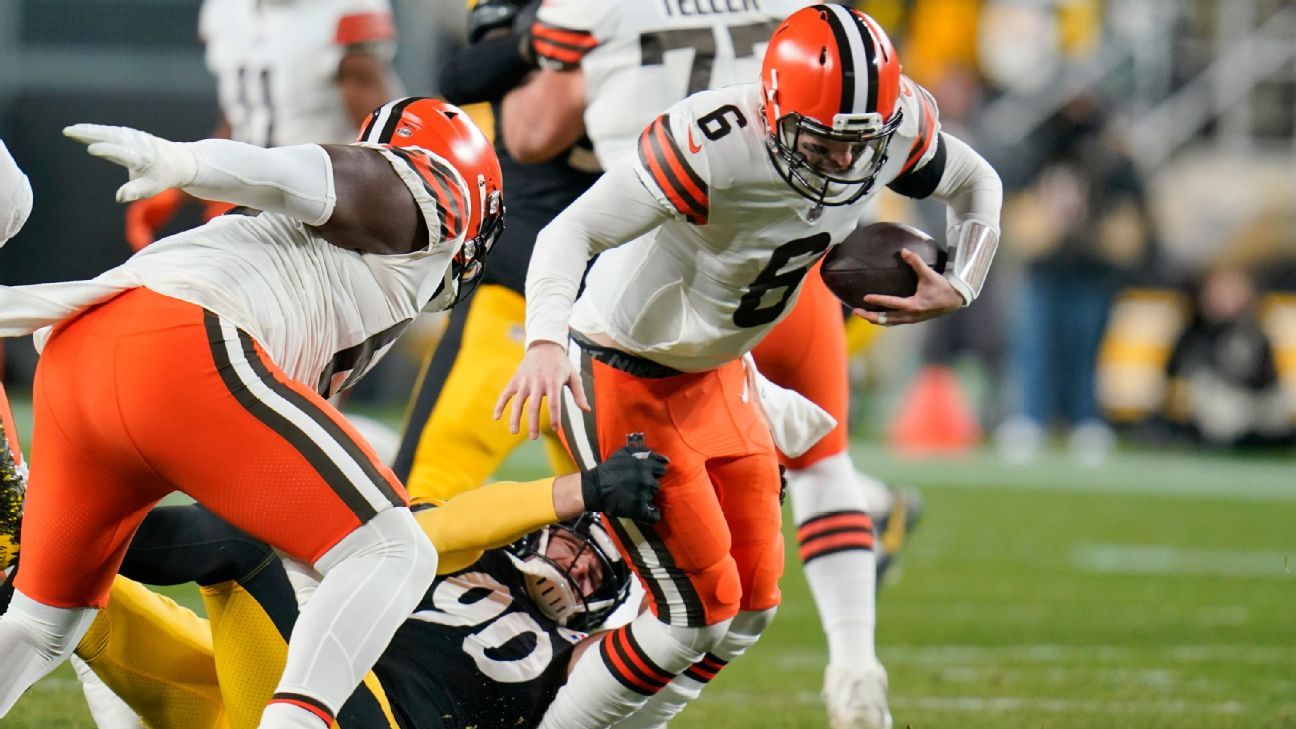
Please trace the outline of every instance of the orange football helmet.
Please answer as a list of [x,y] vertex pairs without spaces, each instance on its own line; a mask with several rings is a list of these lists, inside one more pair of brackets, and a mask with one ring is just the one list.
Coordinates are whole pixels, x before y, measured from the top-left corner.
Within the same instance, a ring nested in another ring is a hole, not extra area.
[[[464,112],[457,107],[442,100],[425,97],[409,97],[392,101],[372,112],[362,127],[358,141],[386,145],[407,158],[418,173],[425,178],[442,211],[444,237],[453,238],[463,234],[464,241],[454,260],[460,288],[456,301],[462,300],[479,280],[487,257],[503,229],[504,214],[502,174],[498,158],[492,144]],[[469,192],[466,216],[456,185],[446,185],[442,163],[453,167],[467,184]],[[414,157],[416,150],[431,155]]]
[[780,174],[798,192],[819,205],[842,205],[852,203],[868,192],[886,159],[887,145],[901,121],[900,98],[901,75],[899,59],[886,33],[868,15],[840,5],[822,4],[801,9],[788,17],[774,32],[765,53],[761,76],[765,120],[771,157]]

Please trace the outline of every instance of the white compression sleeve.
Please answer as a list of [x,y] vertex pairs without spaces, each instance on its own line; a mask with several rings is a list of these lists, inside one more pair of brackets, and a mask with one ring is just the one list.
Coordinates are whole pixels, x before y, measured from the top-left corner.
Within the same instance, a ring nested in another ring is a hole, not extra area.
[[568,339],[568,323],[581,279],[590,257],[643,235],[668,219],[670,215],[640,181],[630,165],[624,165],[606,173],[587,191],[541,231],[536,241],[526,277],[526,342],[549,341],[566,346]]
[[186,144],[196,155],[198,167],[194,181],[182,189],[197,197],[234,203],[269,212],[286,214],[309,225],[322,225],[331,216],[336,200],[332,163],[326,151],[320,145],[300,145],[267,149],[223,139],[209,139]]
[[990,164],[966,143],[948,134],[941,132],[946,148],[945,170],[932,196],[948,204],[947,227],[952,228],[970,219],[998,229],[1003,196],[1002,182]]
[[20,591],[15,591],[8,610],[0,619],[0,656],[4,657],[0,672],[0,718],[4,717],[27,688],[54,669],[71,654],[88,629],[98,611],[93,608],[57,608],[40,603],[26,596]]
[[32,209],[33,197],[29,181],[10,154],[4,143],[0,140],[0,247],[18,233],[25,223]]

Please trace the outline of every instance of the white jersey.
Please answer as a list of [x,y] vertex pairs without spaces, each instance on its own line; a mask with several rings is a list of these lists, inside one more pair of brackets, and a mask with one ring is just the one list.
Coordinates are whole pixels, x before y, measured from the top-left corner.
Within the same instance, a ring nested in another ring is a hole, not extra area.
[[422,149],[402,146],[396,153],[378,145],[365,145],[379,148],[417,201],[430,235],[426,248],[400,255],[363,254],[334,246],[303,223],[285,215],[268,213],[226,214],[202,226],[158,241],[118,266],[89,281],[0,288],[0,336],[12,336],[53,324],[127,289],[141,287],[206,308],[248,333],[287,375],[329,397],[355,382],[387,352],[396,338],[421,311],[441,309],[453,301],[458,287],[451,260],[463,243],[466,226],[453,212],[444,214],[420,174],[430,167],[453,180],[463,201],[469,190],[453,167]]
[[901,94],[903,122],[891,141],[885,162],[871,191],[852,205],[824,207],[818,216],[812,215],[813,204],[792,189],[778,173],[769,156],[766,130],[760,109],[759,82],[698,93],[671,107],[640,135],[634,168],[641,182],[673,217],[642,237],[601,254],[587,276],[584,292],[575,304],[570,325],[576,332],[608,334],[622,349],[686,372],[713,369],[748,352],[792,307],[807,269],[856,228],[867,201],[885,184],[915,197],[929,194],[941,176],[943,165],[936,106],[928,93],[904,77]]
[[797,9],[813,3],[806,0],[547,0],[538,10],[535,48],[542,64],[564,68],[579,66],[585,77],[587,105],[584,118],[587,133],[604,170],[633,154],[635,139],[649,121],[669,106],[696,92],[758,80],[765,47],[776,25]]
[[356,140],[357,124],[345,107],[337,83],[338,67],[346,52],[361,46],[381,54],[390,55],[395,36],[389,0],[205,0],[200,12],[199,35],[206,45],[206,65],[217,78],[219,103],[234,140],[261,146],[279,146],[310,143],[347,143]]

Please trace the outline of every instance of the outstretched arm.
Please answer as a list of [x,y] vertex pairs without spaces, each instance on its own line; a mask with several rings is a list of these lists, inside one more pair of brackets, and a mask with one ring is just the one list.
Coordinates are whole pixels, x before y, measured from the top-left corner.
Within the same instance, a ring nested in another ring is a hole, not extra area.
[[317,228],[325,239],[337,246],[364,253],[403,253],[423,246],[422,219],[414,199],[391,166],[377,150],[343,145],[301,145],[266,149],[229,140],[210,139],[189,143],[172,142],[134,129],[80,123],[64,130],[67,136],[89,145],[88,152],[128,168],[130,180],[118,189],[116,199],[121,203],[148,197],[177,186],[197,197],[227,202],[289,216]]
[[500,109],[502,135],[505,148],[514,159],[525,164],[536,164],[550,160],[576,143],[584,135],[585,83],[583,72],[578,67],[571,70],[542,69],[533,74],[527,81],[508,92],[503,98]]
[[647,450],[623,448],[591,470],[532,482],[502,482],[482,487],[451,498],[438,508],[416,510],[416,518],[439,553],[438,572],[443,574],[467,567],[479,558],[482,551],[506,545],[539,528],[590,511],[652,523],[661,519],[655,503],[660,478],[666,473],[667,461],[665,457]]

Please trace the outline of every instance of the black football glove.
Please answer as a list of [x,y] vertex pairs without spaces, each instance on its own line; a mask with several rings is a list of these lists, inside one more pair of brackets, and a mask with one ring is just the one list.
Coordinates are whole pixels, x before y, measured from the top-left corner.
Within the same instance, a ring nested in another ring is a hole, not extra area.
[[647,523],[658,523],[663,516],[654,502],[660,487],[659,480],[666,472],[668,461],[666,457],[645,448],[628,446],[620,449],[594,468],[581,474],[581,490],[586,510]]
[[534,48],[534,39],[532,28],[536,20],[541,0],[532,0],[523,5],[518,11],[512,21],[513,31],[519,42],[518,51],[523,60],[534,67],[538,67],[537,53]]
[[517,12],[524,3],[517,0],[478,0],[469,10],[467,30],[467,37],[470,44],[474,44],[482,40],[490,31],[498,29],[511,29]]

